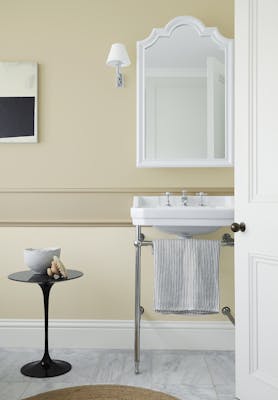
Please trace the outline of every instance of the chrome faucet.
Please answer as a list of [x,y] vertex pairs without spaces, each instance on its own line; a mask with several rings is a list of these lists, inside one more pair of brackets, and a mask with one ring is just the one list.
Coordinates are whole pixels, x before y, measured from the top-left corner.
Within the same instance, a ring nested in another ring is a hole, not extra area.
[[165,206],[171,207],[169,206],[171,206],[170,201],[170,197],[171,193],[170,192],[166,192],[165,194],[167,199],[167,202]]
[[199,196],[199,206],[205,206],[204,201],[204,196],[208,195],[207,194],[207,193],[202,192],[198,192],[197,191],[196,196]]
[[187,190],[182,190],[181,203],[182,201],[183,206],[187,206],[188,204],[188,199]]

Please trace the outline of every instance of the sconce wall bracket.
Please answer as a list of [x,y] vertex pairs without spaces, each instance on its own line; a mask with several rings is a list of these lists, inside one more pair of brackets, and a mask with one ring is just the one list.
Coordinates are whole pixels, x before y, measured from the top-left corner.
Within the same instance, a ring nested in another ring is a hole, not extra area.
[[116,71],[116,87],[119,88],[123,88],[124,86],[124,78],[121,72],[120,73],[120,68],[121,67],[117,66]]

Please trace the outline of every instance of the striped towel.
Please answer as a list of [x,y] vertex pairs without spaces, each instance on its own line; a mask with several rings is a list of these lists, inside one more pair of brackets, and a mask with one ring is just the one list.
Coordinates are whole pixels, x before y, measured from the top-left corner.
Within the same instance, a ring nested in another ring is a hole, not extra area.
[[184,239],[161,239],[153,241],[154,261],[155,268],[154,289],[154,305],[155,311],[163,313],[188,314],[210,314],[219,312],[219,265],[220,241],[212,240]]

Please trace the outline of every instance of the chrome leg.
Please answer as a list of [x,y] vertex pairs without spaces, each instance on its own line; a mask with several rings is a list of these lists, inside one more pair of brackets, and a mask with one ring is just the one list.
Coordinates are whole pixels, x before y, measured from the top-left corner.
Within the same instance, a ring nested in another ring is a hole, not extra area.
[[143,236],[141,233],[141,226],[136,226],[136,240],[134,244],[136,248],[135,277],[135,333],[134,352],[135,374],[139,374],[140,354],[140,325],[141,315],[144,311],[143,307],[141,307],[140,303],[141,281],[141,241],[143,240]]

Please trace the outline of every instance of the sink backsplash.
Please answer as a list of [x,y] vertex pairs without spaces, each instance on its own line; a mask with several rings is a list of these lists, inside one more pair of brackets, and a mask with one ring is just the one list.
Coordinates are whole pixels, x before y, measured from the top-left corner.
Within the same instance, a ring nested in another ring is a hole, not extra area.
[[[134,207],[144,207],[151,208],[164,207],[168,207],[168,198],[165,194],[160,196],[141,196],[134,199],[135,203],[137,200],[138,204],[134,204]],[[234,196],[211,196],[203,195],[202,197],[203,207],[234,207]],[[187,205],[183,205],[183,200],[181,195],[170,195],[169,198],[170,206],[175,207],[202,207],[200,203],[200,195],[187,195]]]

